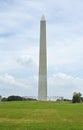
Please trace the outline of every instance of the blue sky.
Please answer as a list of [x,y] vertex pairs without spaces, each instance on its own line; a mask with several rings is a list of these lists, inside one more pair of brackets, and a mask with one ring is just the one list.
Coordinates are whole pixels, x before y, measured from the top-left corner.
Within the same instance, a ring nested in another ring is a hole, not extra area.
[[71,98],[73,94],[73,92],[81,92],[83,95],[83,1],[81,0],[57,0],[59,1],[54,0],[50,1],[44,0],[11,0],[0,0],[0,94],[3,96],[15,95],[28,96],[37,96],[38,86],[38,77],[39,55],[39,43],[40,21],[42,14],[44,14],[46,18],[47,28],[47,51],[48,61],[47,59],[48,65],[48,95],[49,97],[56,96],[62,96],[65,98]]

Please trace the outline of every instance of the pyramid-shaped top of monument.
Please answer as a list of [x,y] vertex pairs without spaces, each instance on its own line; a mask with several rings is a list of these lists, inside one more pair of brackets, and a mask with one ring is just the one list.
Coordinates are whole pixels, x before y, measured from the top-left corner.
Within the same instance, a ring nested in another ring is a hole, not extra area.
[[46,16],[42,15],[41,21],[45,21],[45,17]]

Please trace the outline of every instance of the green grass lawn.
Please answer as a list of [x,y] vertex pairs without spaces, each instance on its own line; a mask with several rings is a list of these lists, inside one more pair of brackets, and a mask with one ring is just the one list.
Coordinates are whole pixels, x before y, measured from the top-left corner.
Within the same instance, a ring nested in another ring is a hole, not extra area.
[[30,101],[21,102],[1,102],[0,105],[0,130],[83,130],[83,104],[74,104],[66,102],[48,102]]

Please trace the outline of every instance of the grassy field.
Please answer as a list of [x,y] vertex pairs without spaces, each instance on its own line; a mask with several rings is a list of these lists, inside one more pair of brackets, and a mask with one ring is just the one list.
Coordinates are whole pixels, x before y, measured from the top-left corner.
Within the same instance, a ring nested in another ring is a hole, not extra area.
[[74,104],[65,102],[46,102],[30,101],[27,101],[23,102],[1,102],[0,105],[0,130],[83,130],[83,104]]

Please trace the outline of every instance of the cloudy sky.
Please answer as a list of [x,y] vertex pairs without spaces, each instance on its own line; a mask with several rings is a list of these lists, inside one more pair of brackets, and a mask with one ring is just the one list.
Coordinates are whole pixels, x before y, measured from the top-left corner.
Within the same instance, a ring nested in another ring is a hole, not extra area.
[[83,95],[83,0],[54,0],[50,1],[46,0],[0,0],[0,95],[5,96],[13,95],[30,96],[37,96],[38,86],[38,76],[39,56],[38,58],[39,50],[39,41],[40,33],[39,35],[40,27],[40,21],[42,14],[44,14],[46,18],[47,26],[47,45],[48,67],[48,95],[49,97],[58,96],[62,96],[65,98],[71,98],[73,94],[73,92],[81,92]]

